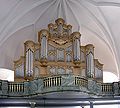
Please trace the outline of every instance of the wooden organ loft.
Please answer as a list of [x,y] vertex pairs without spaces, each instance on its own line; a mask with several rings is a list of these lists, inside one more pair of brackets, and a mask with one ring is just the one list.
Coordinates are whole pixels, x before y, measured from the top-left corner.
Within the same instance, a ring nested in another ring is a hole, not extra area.
[[48,29],[43,29],[39,32],[38,33],[38,43],[32,42],[34,41],[29,40],[24,43],[24,56],[21,56],[19,60],[15,61],[14,62],[15,82],[23,82],[27,80],[32,80],[39,77],[43,77],[59,75],[67,74],[67,75],[71,74],[83,77],[84,78],[92,78],[98,81],[98,82],[102,82],[103,80],[103,64],[102,64],[97,60],[99,59],[94,59],[94,47],[91,43],[85,46],[81,46],[81,40],[80,42],[81,34],[78,32],[72,32],[72,27],[71,25],[67,25],[63,19],[62,18],[58,18],[55,22],[55,24],[52,23],[48,24]]

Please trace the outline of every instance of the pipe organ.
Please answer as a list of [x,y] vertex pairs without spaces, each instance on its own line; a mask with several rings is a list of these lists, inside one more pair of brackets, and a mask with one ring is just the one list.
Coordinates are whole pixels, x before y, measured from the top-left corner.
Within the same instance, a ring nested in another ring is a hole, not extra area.
[[74,57],[74,61],[80,61],[80,33],[78,32],[73,32],[73,47]]
[[48,50],[48,46],[47,42],[48,44],[47,40],[49,33],[47,30],[41,30],[40,35],[40,37],[41,41],[40,39],[41,43],[40,41],[41,47],[41,53],[40,57],[41,61],[47,61],[47,54]]
[[32,77],[33,75],[33,70],[34,56],[34,42],[32,41],[26,41],[25,44],[25,77]]
[[73,32],[72,34],[72,27],[71,25],[67,25],[63,19],[62,18],[58,18],[55,22],[55,24],[52,23],[48,24],[48,29],[43,29],[39,32],[38,33],[38,42],[34,42],[30,40],[26,41],[24,45],[24,56],[21,56],[20,60],[14,61],[15,81],[20,81],[31,80],[38,77],[44,77],[53,75],[70,74],[78,75],[87,78],[93,78],[101,82],[102,82],[103,78],[103,64],[99,63],[98,59],[94,59],[94,47],[91,43],[85,46],[81,46],[81,40],[80,42],[81,34],[78,32]]
[[94,46],[92,44],[88,44],[87,46],[86,44],[86,71],[87,77],[93,78],[94,76]]

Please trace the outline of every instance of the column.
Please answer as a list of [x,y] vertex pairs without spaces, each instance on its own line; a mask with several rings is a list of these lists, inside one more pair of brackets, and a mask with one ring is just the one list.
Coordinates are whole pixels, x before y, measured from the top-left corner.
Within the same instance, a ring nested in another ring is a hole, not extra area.
[[46,30],[44,29],[40,31],[40,35],[41,41],[40,40],[41,48],[41,53],[40,58],[41,62],[46,62],[47,61],[47,57],[48,47],[48,43],[47,43],[49,32]]
[[74,59],[74,63],[79,63],[80,61],[80,38],[81,34],[78,32],[73,32],[72,36],[73,34],[73,54],[74,58],[72,59]]
[[92,44],[88,44],[87,46],[86,44],[86,73],[88,78],[93,78],[94,76],[94,46]]
[[78,32],[73,32],[71,36],[73,37],[73,58],[74,68],[73,69],[74,75],[80,75],[80,38],[81,34]]
[[30,102],[30,104],[31,108],[35,108],[35,104],[37,103],[34,102]]
[[93,108],[93,102],[90,102],[90,108]]
[[25,45],[25,76],[28,77],[32,77],[33,75],[33,70],[34,56],[34,42],[32,41],[26,41],[24,45]]

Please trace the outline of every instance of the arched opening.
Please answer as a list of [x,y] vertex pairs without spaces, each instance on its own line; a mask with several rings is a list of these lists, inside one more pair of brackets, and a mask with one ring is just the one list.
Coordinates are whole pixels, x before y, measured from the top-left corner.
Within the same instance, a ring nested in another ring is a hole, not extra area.
[[14,71],[8,69],[2,68],[0,68],[0,80],[3,80],[14,81]]
[[112,72],[104,71],[103,74],[103,82],[106,83],[118,82],[119,81],[117,76],[113,73]]

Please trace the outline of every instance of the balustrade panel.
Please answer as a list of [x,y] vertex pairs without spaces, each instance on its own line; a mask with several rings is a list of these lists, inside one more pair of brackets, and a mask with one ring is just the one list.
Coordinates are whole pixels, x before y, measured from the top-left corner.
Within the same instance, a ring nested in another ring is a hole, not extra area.
[[103,83],[101,86],[102,93],[105,94],[109,94],[113,93],[113,84],[111,83]]
[[24,92],[24,84],[22,83],[9,83],[8,87],[9,93],[19,93]]
[[75,77],[75,85],[82,86],[82,87],[86,87],[87,89],[87,85],[88,81],[86,79],[79,77]]
[[61,76],[56,76],[52,77],[44,78],[43,82],[44,84],[44,88],[50,87],[61,86]]

